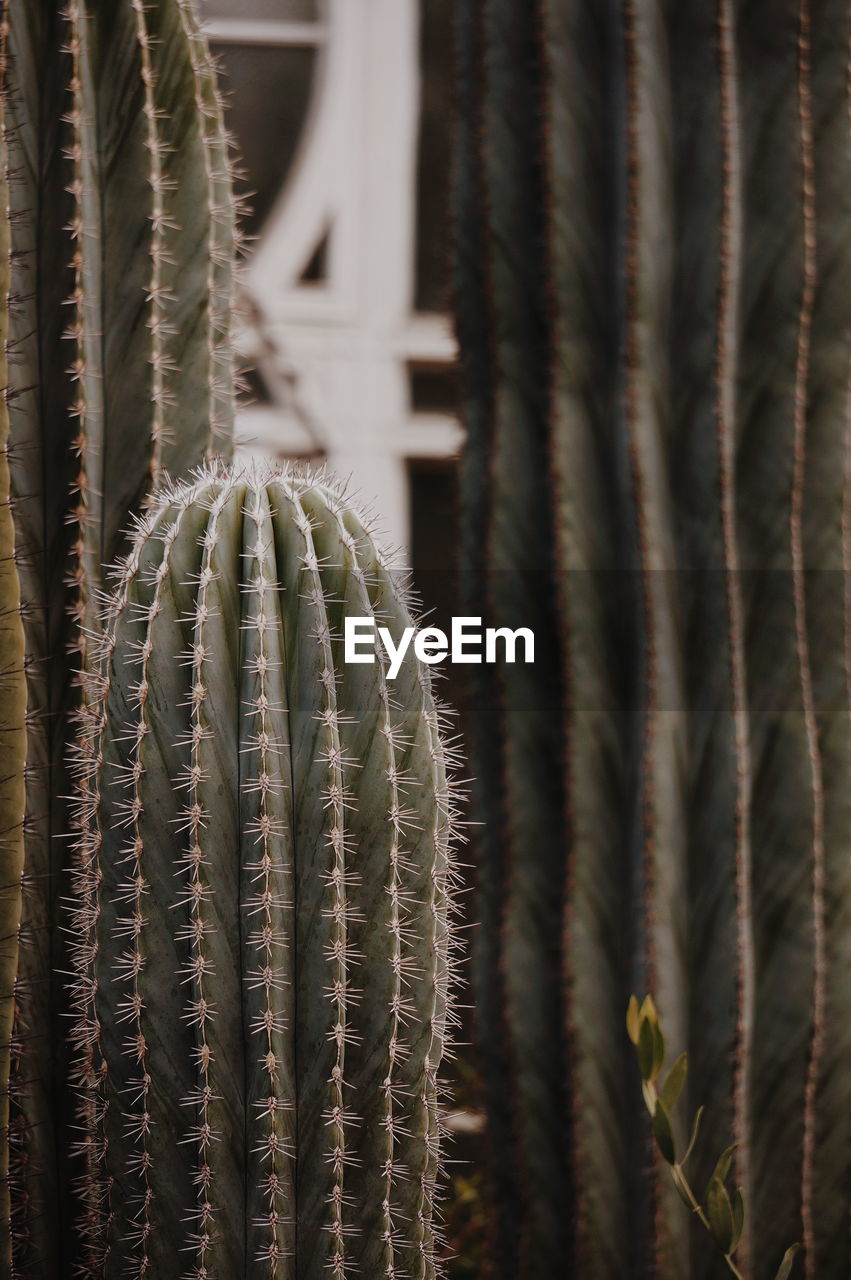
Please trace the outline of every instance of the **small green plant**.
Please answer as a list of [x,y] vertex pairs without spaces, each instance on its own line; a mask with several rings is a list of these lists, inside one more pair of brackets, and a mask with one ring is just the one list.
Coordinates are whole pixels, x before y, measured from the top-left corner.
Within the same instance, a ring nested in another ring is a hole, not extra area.
[[[640,1005],[635,994],[630,997],[626,1021],[628,1034],[636,1049],[645,1105],[651,1118],[654,1137],[659,1152],[670,1168],[674,1185],[684,1203],[708,1231],[721,1253],[729,1273],[743,1280],[743,1275],[735,1260],[745,1227],[745,1204],[741,1188],[736,1187],[731,1197],[727,1185],[736,1145],[728,1146],[718,1158],[701,1201],[689,1182],[686,1166],[698,1140],[704,1108],[698,1108],[688,1128],[689,1140],[682,1155],[678,1155],[678,1143],[674,1130],[673,1115],[682,1095],[688,1072],[688,1055],[684,1052],[679,1055],[665,1074],[661,1085],[666,1054],[665,1038],[652,996],[648,994]],[[787,1249],[776,1273],[775,1280],[789,1280],[800,1245],[796,1243]]]

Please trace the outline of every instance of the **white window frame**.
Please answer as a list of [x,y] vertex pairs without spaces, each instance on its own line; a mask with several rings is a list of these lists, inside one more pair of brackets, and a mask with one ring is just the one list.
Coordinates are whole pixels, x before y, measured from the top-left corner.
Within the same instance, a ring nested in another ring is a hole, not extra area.
[[[416,242],[416,174],[419,121],[419,0],[328,0],[318,23],[217,18],[205,24],[212,43],[318,45],[322,51],[308,118],[288,180],[261,232],[246,271],[246,288],[254,321],[245,328],[244,353],[257,361],[273,397],[273,405],[242,409],[236,429],[241,452],[310,457],[321,449],[331,470],[347,479],[366,504],[374,508],[390,542],[404,553],[409,541],[409,461],[455,458],[462,444],[461,426],[452,414],[415,413],[410,403],[410,365],[452,366],[457,354],[447,317],[414,313]],[[327,228],[331,230],[324,281],[305,283],[300,277]]]

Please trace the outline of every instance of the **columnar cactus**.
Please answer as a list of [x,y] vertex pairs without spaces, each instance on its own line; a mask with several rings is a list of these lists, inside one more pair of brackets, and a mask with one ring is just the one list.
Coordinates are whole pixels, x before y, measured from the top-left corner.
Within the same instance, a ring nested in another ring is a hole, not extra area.
[[536,628],[538,662],[491,679],[482,667],[473,721],[482,923],[476,960],[478,1021],[494,1151],[498,1275],[709,1277],[716,1262],[654,1159],[622,1018],[630,991],[653,991],[673,1047],[690,1052],[689,1111],[704,1103],[709,1153],[737,1141],[733,1173],[751,1209],[742,1254],[755,1280],[773,1275],[790,1240],[803,1241],[797,1272],[824,1280],[847,1276],[851,1189],[851,829],[849,667],[848,369],[851,350],[851,166],[847,5],[828,0],[686,0],[671,6],[652,0],[458,0],[455,296],[470,436],[464,479],[469,610],[493,624]]
[[[131,511],[138,510],[163,472],[182,473],[228,443],[234,386],[230,339],[235,213],[216,81],[191,0],[6,0],[0,7],[8,198],[1,211],[9,270],[7,407],[15,552],[26,635],[28,706],[26,857],[16,996],[11,1142],[16,1276],[53,1276],[70,1250],[64,1166],[55,1154],[64,1144],[63,993],[58,971],[67,968],[60,919],[60,901],[67,893],[67,771],[64,761],[70,716],[79,699],[75,670],[86,663],[85,629],[96,629],[102,563],[119,552]],[[19,667],[4,638],[3,671]],[[0,1237],[8,1244],[9,1218],[0,1205]]]
[[[8,1131],[12,1035],[15,1015],[15,990],[19,953],[18,937],[21,917],[21,878],[24,866],[24,827],[26,728],[26,688],[24,676],[24,636],[20,605],[20,588],[14,560],[14,533],[10,495],[9,468],[5,450],[9,426],[8,409],[5,402],[0,403],[0,757],[3,771],[0,780],[0,853],[3,865],[0,880],[0,1130],[5,1138],[0,1146],[0,1222],[10,1222],[9,1151],[5,1136]],[[7,373],[6,348],[8,277],[8,221],[0,221],[0,377],[5,384]],[[8,1230],[0,1234],[0,1271],[7,1275],[11,1268],[11,1240]],[[5,176],[5,146],[0,122],[0,207],[5,207],[8,195]]]
[[190,484],[168,488],[143,521],[119,579],[79,748],[79,840],[75,890],[75,995],[87,1275],[320,1280],[356,1276],[431,1278],[437,1272],[434,1213],[441,1124],[437,1075],[451,1019],[453,861],[450,843],[455,807],[440,719],[425,670],[411,657],[392,682],[380,653],[373,665],[343,663],[343,617],[376,618],[396,636],[410,620],[402,597],[359,518],[334,489],[306,478],[207,471]]

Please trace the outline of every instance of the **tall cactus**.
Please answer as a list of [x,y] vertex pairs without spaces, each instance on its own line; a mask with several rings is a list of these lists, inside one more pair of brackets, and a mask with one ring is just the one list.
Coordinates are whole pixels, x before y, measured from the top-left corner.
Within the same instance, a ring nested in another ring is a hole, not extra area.
[[476,959],[478,1019],[495,1167],[497,1273],[517,1277],[709,1277],[715,1262],[655,1163],[622,1024],[630,990],[653,990],[673,1046],[689,1050],[691,1107],[705,1103],[710,1152],[737,1141],[734,1173],[751,1207],[747,1275],[773,1276],[788,1242],[800,1237],[807,1280],[847,1276],[851,1189],[851,858],[849,667],[849,357],[851,353],[851,167],[847,5],[828,0],[684,0],[673,7],[654,0],[458,0],[455,294],[470,439],[464,470],[469,609],[496,624],[537,628],[539,662],[491,681],[483,668],[473,717],[482,930]]
[[[5,450],[9,427],[8,406],[0,403],[0,761],[0,852],[3,872],[0,876],[0,1132],[4,1136],[0,1150],[0,1221],[10,1222],[9,1151],[5,1138],[9,1123],[9,1088],[13,1026],[15,1015],[15,983],[18,969],[21,910],[21,878],[24,867],[25,762],[26,750],[26,687],[24,673],[24,636],[20,604],[20,588],[15,563],[14,530],[11,503],[9,468]],[[0,376],[5,385],[7,372],[6,343],[8,324],[8,274],[9,219],[0,222]],[[8,199],[2,117],[2,103],[0,99],[0,209],[7,207]],[[0,1234],[0,1271],[7,1275],[11,1269],[11,1240],[8,1230]]]
[[361,521],[335,490],[308,479],[206,471],[194,483],[168,489],[142,522],[117,588],[78,758],[80,835],[76,878],[76,1006],[88,1275],[248,1278],[432,1277],[437,1273],[434,1214],[441,1123],[437,1077],[451,1019],[453,861],[450,845],[455,806],[438,712],[424,668],[411,658],[392,682],[385,663],[345,665],[341,637],[345,615],[377,619],[395,635],[410,621],[400,594]]
[[[65,1121],[63,981],[56,972],[67,967],[59,907],[67,892],[66,746],[69,718],[80,698],[74,671],[86,662],[85,630],[94,629],[102,563],[120,551],[127,522],[163,473],[183,473],[226,444],[231,427],[233,383],[230,338],[235,214],[216,81],[191,0],[7,0],[0,6],[9,222],[8,386],[9,444],[15,549],[26,635],[28,703],[26,858],[16,1002],[11,1122],[15,1276],[54,1277],[70,1251],[63,1138]],[[0,1236],[8,1241],[9,1214],[1,1213]]]

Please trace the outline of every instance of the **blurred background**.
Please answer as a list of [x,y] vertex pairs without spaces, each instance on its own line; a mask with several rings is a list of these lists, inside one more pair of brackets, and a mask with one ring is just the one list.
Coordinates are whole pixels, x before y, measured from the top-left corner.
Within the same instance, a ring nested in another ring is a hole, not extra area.
[[400,549],[424,583],[452,558],[455,473],[462,433],[456,415],[455,347],[448,315],[447,278],[448,252],[447,209],[451,113],[451,0],[201,0],[209,39],[222,67],[230,127],[236,137],[243,170],[242,191],[252,211],[246,217],[246,321],[240,352],[252,368],[237,427],[240,452],[327,464],[376,510],[389,542]]

